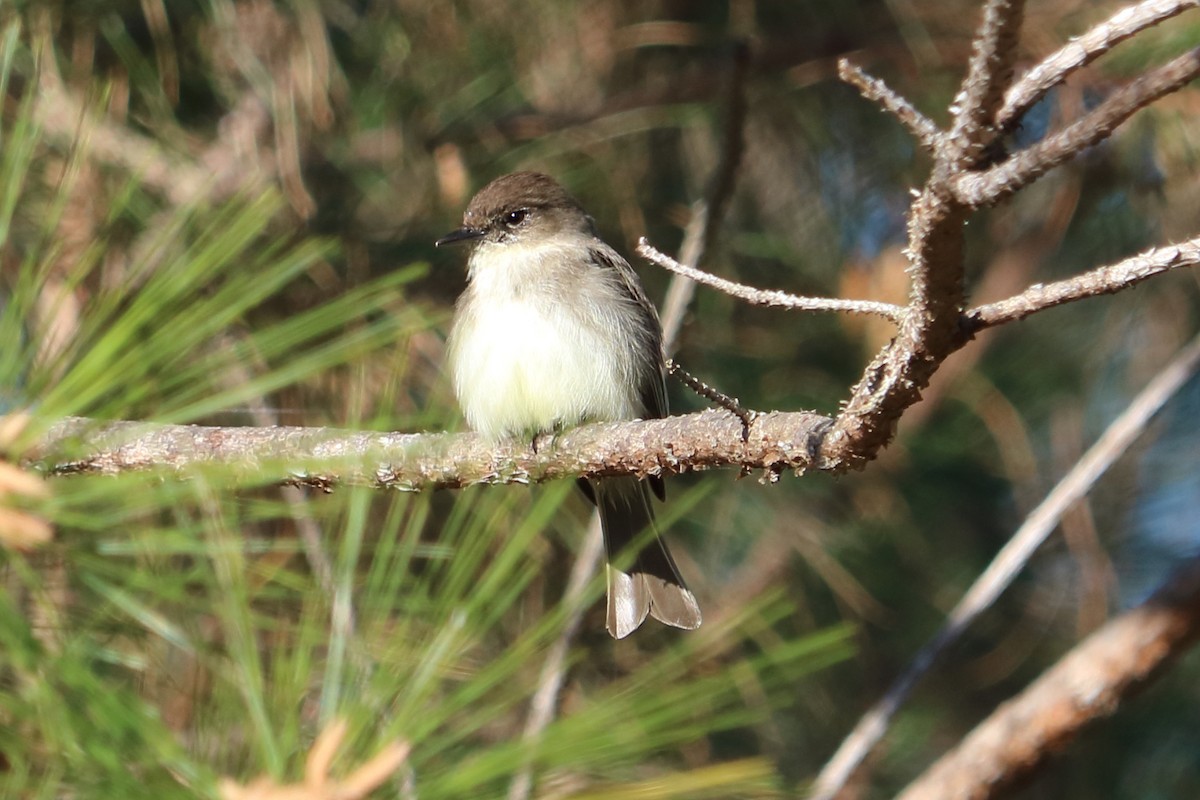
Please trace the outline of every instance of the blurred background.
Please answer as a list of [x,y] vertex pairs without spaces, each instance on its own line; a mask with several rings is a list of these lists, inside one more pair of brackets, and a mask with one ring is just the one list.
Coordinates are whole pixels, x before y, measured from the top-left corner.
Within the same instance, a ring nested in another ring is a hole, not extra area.
[[[743,152],[727,214],[701,267],[739,282],[813,295],[905,302],[904,224],[910,189],[921,185],[929,162],[897,123],[836,79],[836,59],[848,56],[944,124],[979,18],[977,3],[937,0],[754,2],[215,0],[44,0],[5,5],[0,163],[0,411],[35,410],[26,438],[4,443],[14,461],[46,422],[63,415],[233,425],[304,425],[411,431],[463,428],[441,366],[446,323],[465,278],[462,252],[433,250],[483,183],[514,169],[544,170],[568,185],[659,301],[670,276],[632,256],[638,236],[672,253],[720,158],[736,47],[748,46]],[[947,362],[880,458],[859,475],[785,477],[774,486],[726,471],[674,478],[660,516],[707,619],[697,635],[648,627],[619,644],[605,635],[599,578],[568,660],[559,716],[540,740],[521,736],[548,648],[561,637],[567,611],[559,602],[590,511],[569,485],[475,489],[426,495],[351,490],[305,494],[210,470],[180,482],[134,476],[57,478],[50,498],[25,504],[55,529],[48,546],[0,553],[0,778],[11,796],[214,796],[217,776],[297,778],[315,733],[338,714],[350,720],[349,766],[396,737],[413,743],[411,759],[380,797],[499,797],[527,769],[537,797],[763,797],[801,793],[863,711],[878,698],[1027,514],[1133,396],[1200,327],[1200,296],[1192,270],[986,332]],[[1193,380],[1061,528],[1015,585],[920,686],[849,797],[888,797],[1092,629],[1145,596],[1200,545],[1200,383]],[[1138,113],[1116,136],[969,224],[967,258],[972,303],[993,300],[1197,233],[1200,91],[1193,85]],[[677,358],[686,369],[753,408],[833,412],[892,330],[884,321],[758,309],[700,287],[681,330]],[[1020,796],[1034,798],[1175,798],[1200,794],[1200,663],[1195,655],[1076,744]],[[1018,149],[1078,116],[1124,82],[1200,41],[1200,19],[1186,14],[1122,46],[1035,106],[1009,144]],[[1027,67],[1121,7],[1121,3],[1047,0],[1028,9],[1018,68]],[[697,411],[705,402],[673,384],[672,410]]]

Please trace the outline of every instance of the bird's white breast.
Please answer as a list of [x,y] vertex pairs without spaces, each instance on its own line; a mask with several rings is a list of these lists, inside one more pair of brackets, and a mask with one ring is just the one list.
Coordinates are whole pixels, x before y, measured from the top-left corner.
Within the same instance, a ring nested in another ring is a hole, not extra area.
[[563,264],[573,250],[554,245],[528,246],[480,247],[471,258],[471,284],[459,305],[450,341],[449,358],[456,395],[471,428],[491,438],[547,431],[588,421],[631,419],[640,413],[632,353],[620,335],[621,304],[611,311],[598,311],[595,302],[579,303],[578,292],[611,292],[611,285],[597,281],[596,268],[563,269]]

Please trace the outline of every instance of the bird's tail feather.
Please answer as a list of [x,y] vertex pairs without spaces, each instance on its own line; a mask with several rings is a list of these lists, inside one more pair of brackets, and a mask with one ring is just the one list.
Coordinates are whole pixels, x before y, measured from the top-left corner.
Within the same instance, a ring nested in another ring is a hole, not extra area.
[[632,564],[624,571],[612,565],[620,558],[623,550],[649,527],[655,527],[649,488],[646,483],[630,476],[592,481],[591,486],[599,510],[608,559],[607,575],[608,583],[607,629],[614,638],[623,638],[638,628],[648,615],[668,625],[685,629],[696,629],[701,623],[701,613],[695,598],[682,579],[666,545],[655,528],[652,537],[641,546]]

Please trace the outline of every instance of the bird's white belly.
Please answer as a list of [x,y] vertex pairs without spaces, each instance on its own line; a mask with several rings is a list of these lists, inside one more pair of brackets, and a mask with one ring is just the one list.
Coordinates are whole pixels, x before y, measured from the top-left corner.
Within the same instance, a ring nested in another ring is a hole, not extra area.
[[570,315],[565,309],[514,297],[475,304],[471,320],[455,331],[453,377],[456,393],[470,428],[492,438],[541,432],[586,421],[629,419],[637,416],[637,399],[631,383],[632,365],[620,363],[631,358],[614,342],[603,339],[604,333]]

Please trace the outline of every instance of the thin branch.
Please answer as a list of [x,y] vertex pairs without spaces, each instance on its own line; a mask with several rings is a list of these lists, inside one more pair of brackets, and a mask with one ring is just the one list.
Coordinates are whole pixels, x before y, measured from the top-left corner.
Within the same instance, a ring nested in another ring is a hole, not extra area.
[[956,168],[973,167],[999,133],[992,123],[1012,77],[1015,61],[1020,27],[1023,19],[1024,0],[987,0],[980,29],[975,37],[967,75],[953,107],[954,121],[942,144],[946,162]]
[[1166,64],[1141,76],[1114,93],[1091,112],[1059,132],[1013,156],[1003,163],[983,172],[970,172],[960,175],[955,182],[954,189],[958,201],[973,208],[994,204],[1016,192],[1044,173],[1109,137],[1116,128],[1133,114],[1163,96],[1179,89],[1200,75],[1200,48],[1195,48]]
[[1113,265],[1098,268],[1077,276],[1048,284],[1038,284],[1015,296],[972,309],[964,315],[964,331],[968,336],[982,329],[1022,319],[1036,312],[1081,299],[1119,292],[1156,275],[1172,270],[1200,265],[1200,238],[1194,238],[1178,244],[1154,248]]
[[1146,684],[1200,638],[1200,558],[1193,558],[1182,566],[1145,603],[1115,619],[1084,640],[1016,698],[1002,705],[954,749],[935,763],[900,795],[901,800],[985,800],[1005,795],[1074,739],[1086,725],[1115,713],[1123,701]]
[[1150,27],[1190,9],[1200,8],[1200,0],[1145,0],[1141,3],[1123,8],[1112,16],[1071,41],[1024,74],[1009,88],[1003,105],[996,117],[997,127],[1007,131],[1036,103],[1050,90],[1064,81],[1070,75],[1106,53],[1121,42]]
[[685,265],[656,249],[643,236],[637,247],[638,254],[660,267],[755,305],[809,311],[831,311],[879,315],[898,323],[905,310],[901,307],[881,302],[822,298],[803,297],[776,290],[763,290],[737,283]]
[[885,733],[892,717],[917,683],[949,645],[955,642],[973,621],[999,597],[1058,524],[1063,515],[1088,492],[1095,483],[1143,432],[1153,416],[1192,376],[1200,365],[1200,336],[1197,336],[1176,355],[1134,399],[1028,517],[950,613],[944,626],[918,653],[905,671],[891,686],[885,696],[864,715],[823,769],[815,782],[812,797],[816,800],[830,800],[839,792]]
[[[584,603],[585,591],[601,560],[604,550],[599,513],[593,513],[583,545],[576,557],[561,602],[569,611],[561,634],[548,649],[538,680],[537,688],[530,702],[530,710],[522,736],[523,741],[531,741],[538,738],[553,719],[566,672],[566,660],[571,645],[580,626],[583,614],[588,606]],[[529,797],[532,790],[532,764],[526,763],[515,775],[508,792],[508,800],[523,800]]]
[[730,396],[711,386],[693,375],[672,360],[667,360],[667,373],[672,375],[697,394],[707,399],[732,413],[742,421],[747,433],[755,412],[744,408],[737,399]]
[[[704,198],[694,204],[680,250],[679,261],[695,268],[714,245],[726,207],[732,194],[744,150],[744,126],[746,111],[745,84],[749,61],[749,48],[740,42],[733,45],[731,68],[727,80],[721,153]],[[676,273],[669,285],[662,311],[663,349],[668,356],[673,355],[684,315],[694,293],[694,281]]]
[[53,474],[115,474],[132,471],[172,472],[184,476],[196,469],[220,466],[259,482],[279,481],[322,488],[343,483],[411,491],[482,484],[529,483],[565,478],[672,474],[727,466],[773,470],[836,469],[836,464],[818,464],[815,455],[830,419],[811,412],[775,412],[755,414],[747,436],[741,421],[722,411],[708,410],[684,416],[586,425],[559,433],[535,451],[524,441],[493,443],[475,434],[402,434],[299,427],[252,428],[169,425],[140,422],[99,422],[75,417],[49,423],[37,446],[24,456]]
[[920,112],[906,99],[898,94],[883,81],[868,74],[862,69],[845,58],[840,58],[838,62],[838,75],[841,80],[856,88],[864,98],[877,104],[901,123],[925,150],[931,153],[935,152],[940,145],[943,135],[934,122]]

